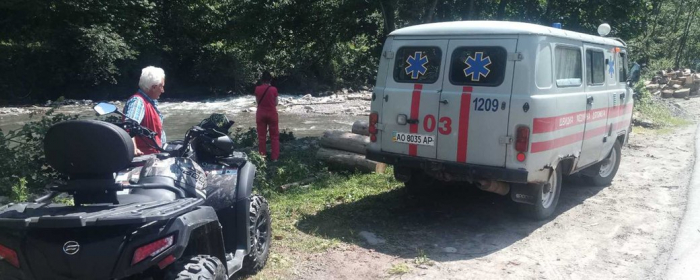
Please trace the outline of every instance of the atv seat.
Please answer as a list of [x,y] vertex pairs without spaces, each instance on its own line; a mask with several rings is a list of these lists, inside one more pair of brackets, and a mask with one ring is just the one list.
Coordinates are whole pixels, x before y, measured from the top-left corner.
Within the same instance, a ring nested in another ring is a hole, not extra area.
[[106,122],[90,120],[76,120],[58,123],[49,129],[44,140],[44,147],[46,159],[49,165],[61,173],[68,175],[69,180],[63,185],[58,186],[54,189],[74,194],[75,205],[101,203],[124,203],[133,201],[140,202],[175,199],[176,195],[173,191],[158,188],[160,183],[165,187],[172,187],[174,191],[178,190],[165,182],[149,182],[149,190],[139,190],[132,194],[120,195],[118,200],[116,192],[123,189],[122,185],[115,182],[114,173],[125,169],[130,165],[134,156],[134,149],[133,142],[128,133],[118,126]]

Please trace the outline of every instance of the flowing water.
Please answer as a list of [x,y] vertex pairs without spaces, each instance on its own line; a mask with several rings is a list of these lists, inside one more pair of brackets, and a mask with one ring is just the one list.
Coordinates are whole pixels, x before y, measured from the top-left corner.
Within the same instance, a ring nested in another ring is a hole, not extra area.
[[[182,139],[187,129],[196,124],[213,113],[225,113],[229,119],[236,121],[231,131],[237,127],[242,127],[245,131],[250,127],[255,127],[255,113],[249,111],[256,106],[253,96],[242,96],[233,98],[199,102],[161,102],[159,108],[164,116],[164,126],[169,140]],[[294,133],[295,137],[320,136],[326,129],[350,131],[353,123],[357,120],[366,120],[366,116],[355,114],[345,114],[342,109],[351,104],[336,104],[337,109],[327,110],[321,113],[314,113],[315,110],[292,110],[292,107],[299,108],[303,106],[279,106],[279,126],[280,130],[286,129]],[[25,123],[40,119],[42,114],[38,114],[30,119],[29,113],[25,113],[0,115],[0,129],[7,131],[19,128]],[[58,109],[57,113],[77,114],[84,118],[95,118],[95,113],[90,106],[63,106]],[[299,96],[281,95],[280,100],[285,99],[286,103],[303,103],[309,100]],[[361,107],[369,107],[369,101],[359,103]],[[320,98],[314,98],[313,102],[325,102]],[[313,105],[314,109],[327,105],[322,105]],[[123,110],[123,102],[117,106]]]

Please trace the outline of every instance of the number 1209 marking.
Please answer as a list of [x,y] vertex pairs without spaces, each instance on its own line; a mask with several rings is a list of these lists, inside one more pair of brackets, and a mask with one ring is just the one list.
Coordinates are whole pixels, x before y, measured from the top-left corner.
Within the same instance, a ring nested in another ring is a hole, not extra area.
[[497,111],[499,106],[499,102],[497,99],[483,98],[476,98],[473,100],[474,106],[474,110],[477,111],[490,111],[495,112]]

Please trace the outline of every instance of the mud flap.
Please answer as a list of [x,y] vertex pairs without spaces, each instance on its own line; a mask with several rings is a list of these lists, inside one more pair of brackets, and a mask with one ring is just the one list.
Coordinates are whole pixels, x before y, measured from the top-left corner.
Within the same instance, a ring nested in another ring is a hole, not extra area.
[[540,192],[543,185],[543,184],[510,184],[511,190],[510,189],[511,198],[514,202],[534,205],[536,203],[537,197],[538,192]]

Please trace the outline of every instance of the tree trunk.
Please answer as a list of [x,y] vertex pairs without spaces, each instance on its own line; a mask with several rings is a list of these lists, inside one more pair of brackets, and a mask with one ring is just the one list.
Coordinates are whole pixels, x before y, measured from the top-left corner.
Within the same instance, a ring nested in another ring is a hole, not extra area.
[[500,1],[497,14],[497,19],[502,21],[505,15],[505,9],[508,3],[508,0],[500,0]]
[[424,23],[429,23],[433,22],[433,18],[435,13],[436,7],[438,0],[433,0],[431,5],[429,6],[430,8],[425,11],[424,20],[425,18]]
[[368,131],[369,125],[367,121],[363,121],[359,120],[355,122],[352,127],[352,133],[358,134],[361,135],[369,136],[369,129]]
[[678,51],[676,55],[675,66],[676,68],[680,67],[680,63],[684,49],[685,46],[687,42],[689,30],[695,17],[695,14],[697,10],[697,5],[692,5],[691,12],[689,13],[686,25],[684,29],[683,36],[680,41]]
[[359,135],[357,134],[339,131],[326,131],[320,139],[320,143],[321,147],[334,149],[351,152],[363,155],[367,154],[366,153],[366,147],[370,141],[368,136]]
[[379,0],[380,5],[384,21],[384,36],[388,36],[388,34],[392,32],[395,28],[395,19],[394,14],[395,8],[393,2],[395,0]]
[[355,170],[368,173],[374,172],[379,173],[383,173],[386,168],[386,164],[367,160],[364,155],[357,154],[338,150],[324,148],[320,148],[316,154],[316,158],[329,164],[329,166],[345,169],[353,171]]
[[466,19],[467,20],[473,20],[474,16],[474,1],[476,0],[469,0],[469,4],[468,13]]

